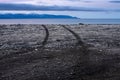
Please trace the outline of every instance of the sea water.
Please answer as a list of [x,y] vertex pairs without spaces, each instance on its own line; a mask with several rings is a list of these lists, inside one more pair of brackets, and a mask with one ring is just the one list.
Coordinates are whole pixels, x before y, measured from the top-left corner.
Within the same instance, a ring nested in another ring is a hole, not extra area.
[[77,24],[81,23],[86,24],[120,24],[120,19],[0,19],[0,24]]

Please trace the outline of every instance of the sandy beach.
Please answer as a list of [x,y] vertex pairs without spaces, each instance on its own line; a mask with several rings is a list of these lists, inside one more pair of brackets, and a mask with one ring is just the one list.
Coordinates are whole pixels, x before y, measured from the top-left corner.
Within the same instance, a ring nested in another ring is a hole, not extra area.
[[38,24],[12,24],[2,25],[1,23],[0,28],[0,80],[120,80],[120,25],[112,25],[86,24],[82,25],[76,24],[65,25],[57,24],[42,25]]

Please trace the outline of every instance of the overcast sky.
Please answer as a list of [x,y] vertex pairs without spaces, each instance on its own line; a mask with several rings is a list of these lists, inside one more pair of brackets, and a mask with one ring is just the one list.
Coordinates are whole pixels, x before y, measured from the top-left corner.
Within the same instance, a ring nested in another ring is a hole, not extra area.
[[69,15],[81,18],[119,18],[120,20],[120,0],[0,0],[0,12],[1,14],[8,13],[30,13],[47,14],[56,14],[65,15]]

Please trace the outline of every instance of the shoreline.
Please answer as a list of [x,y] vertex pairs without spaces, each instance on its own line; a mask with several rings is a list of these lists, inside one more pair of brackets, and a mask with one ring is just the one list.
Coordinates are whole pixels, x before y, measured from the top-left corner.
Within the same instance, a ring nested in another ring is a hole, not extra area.
[[81,23],[86,24],[120,24],[120,19],[114,19],[116,20],[112,19],[114,20],[110,19],[112,20],[108,19],[109,20],[105,19],[106,20],[102,19],[104,20],[100,19],[96,20],[98,19],[0,19],[0,24],[77,24]]

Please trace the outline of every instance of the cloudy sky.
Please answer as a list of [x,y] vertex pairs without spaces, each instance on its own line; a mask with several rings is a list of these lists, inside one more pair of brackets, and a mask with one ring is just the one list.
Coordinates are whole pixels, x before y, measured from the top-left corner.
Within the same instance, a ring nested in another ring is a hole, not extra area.
[[0,0],[0,14],[11,13],[22,13],[26,14],[30,13],[47,14],[65,15],[69,15],[81,18],[119,18],[120,20],[120,0]]

